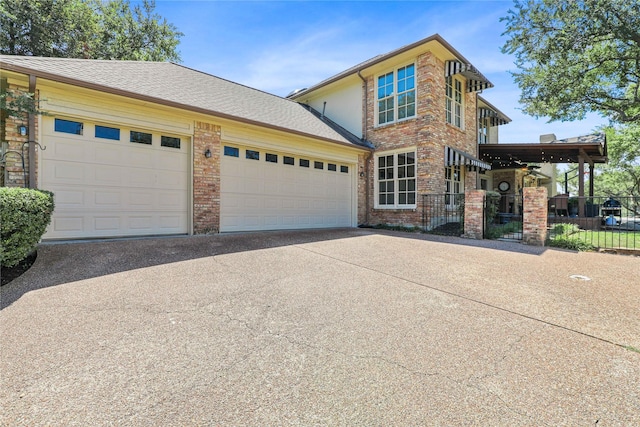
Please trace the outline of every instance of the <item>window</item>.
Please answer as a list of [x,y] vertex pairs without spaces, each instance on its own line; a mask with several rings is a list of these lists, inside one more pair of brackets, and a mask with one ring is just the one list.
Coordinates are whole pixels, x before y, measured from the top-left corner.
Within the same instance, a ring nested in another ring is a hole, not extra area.
[[289,165],[294,165],[294,158],[289,156],[283,156],[283,163]]
[[410,64],[391,72],[378,77],[377,86],[378,125],[391,123],[415,116],[416,112],[415,79],[415,64]]
[[309,160],[304,159],[300,159],[299,162],[300,167],[309,167]]
[[453,165],[445,167],[445,202],[447,206],[457,206],[458,202],[459,202],[458,198],[462,197],[464,196],[460,194],[463,192],[462,183],[462,170],[460,165]]
[[278,156],[275,154],[271,154],[267,153],[265,157],[265,160],[268,162],[277,163]]
[[130,131],[130,142],[138,143],[147,145],[151,145],[152,143],[152,135],[149,133],[140,132],[136,131]]
[[349,170],[348,166],[341,165],[340,168],[340,172],[344,173],[348,173],[348,168]]
[[489,131],[488,120],[487,118],[481,117],[480,119],[479,117],[478,128],[478,144],[484,144],[488,143],[488,135]]
[[235,147],[225,146],[224,147],[224,155],[227,156],[235,157],[239,157],[239,149]]
[[161,136],[161,145],[162,147],[166,147],[180,149],[181,143],[181,142],[180,138],[174,137],[165,136]]
[[462,129],[462,122],[463,124],[462,115],[462,82],[452,76],[446,77],[446,122]]
[[72,121],[60,119],[55,118],[54,130],[57,132],[67,133],[79,135],[83,135],[83,123],[79,122]]
[[259,153],[258,151],[250,150],[246,150],[246,156],[245,154],[246,159],[257,160],[259,160]]
[[95,128],[95,137],[98,138],[108,139],[115,140],[120,140],[120,129],[116,128],[109,127],[96,125]]
[[415,151],[381,155],[377,157],[377,207],[400,208],[415,208],[416,202],[416,156]]
[[329,171],[336,171],[337,169],[337,165],[335,164],[331,164],[330,162],[327,166]]
[[314,161],[314,168],[317,169],[324,169],[324,163],[319,161]]

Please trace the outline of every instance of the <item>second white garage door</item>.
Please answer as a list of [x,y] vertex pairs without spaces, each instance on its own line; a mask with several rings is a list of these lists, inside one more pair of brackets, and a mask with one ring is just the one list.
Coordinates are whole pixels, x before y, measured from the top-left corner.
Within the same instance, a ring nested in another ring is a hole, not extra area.
[[222,232],[341,227],[354,227],[353,186],[353,165],[309,156],[296,156],[274,151],[223,144],[223,152],[221,158],[221,213],[220,228]]

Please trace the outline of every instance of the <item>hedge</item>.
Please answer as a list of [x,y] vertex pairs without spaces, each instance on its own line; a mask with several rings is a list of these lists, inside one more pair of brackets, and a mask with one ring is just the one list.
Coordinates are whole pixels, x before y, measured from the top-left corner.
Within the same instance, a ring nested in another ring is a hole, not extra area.
[[53,193],[46,191],[21,188],[14,188],[0,187],[0,266],[5,267],[11,267],[17,264],[34,251],[51,220],[54,207]]

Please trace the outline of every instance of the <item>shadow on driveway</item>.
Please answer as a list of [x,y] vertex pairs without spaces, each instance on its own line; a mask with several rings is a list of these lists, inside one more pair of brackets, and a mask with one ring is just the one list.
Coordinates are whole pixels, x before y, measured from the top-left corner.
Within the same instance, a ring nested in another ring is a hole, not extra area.
[[225,254],[339,239],[350,238],[374,234],[384,234],[404,238],[434,241],[442,243],[469,246],[534,255],[541,255],[547,248],[527,246],[517,243],[466,239],[453,237],[373,229],[348,229],[264,232],[194,236],[136,238],[129,239],[46,243],[39,245],[37,258],[32,268],[21,276],[0,289],[0,310],[9,306],[27,292],[58,285],[153,266]]

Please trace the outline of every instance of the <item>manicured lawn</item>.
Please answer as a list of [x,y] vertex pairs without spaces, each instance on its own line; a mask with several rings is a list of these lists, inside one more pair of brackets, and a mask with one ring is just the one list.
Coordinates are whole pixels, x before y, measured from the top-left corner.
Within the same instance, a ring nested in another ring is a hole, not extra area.
[[582,240],[591,244],[596,247],[603,248],[617,248],[640,249],[640,232],[629,232],[607,230],[603,231],[581,231],[572,235],[578,237]]

